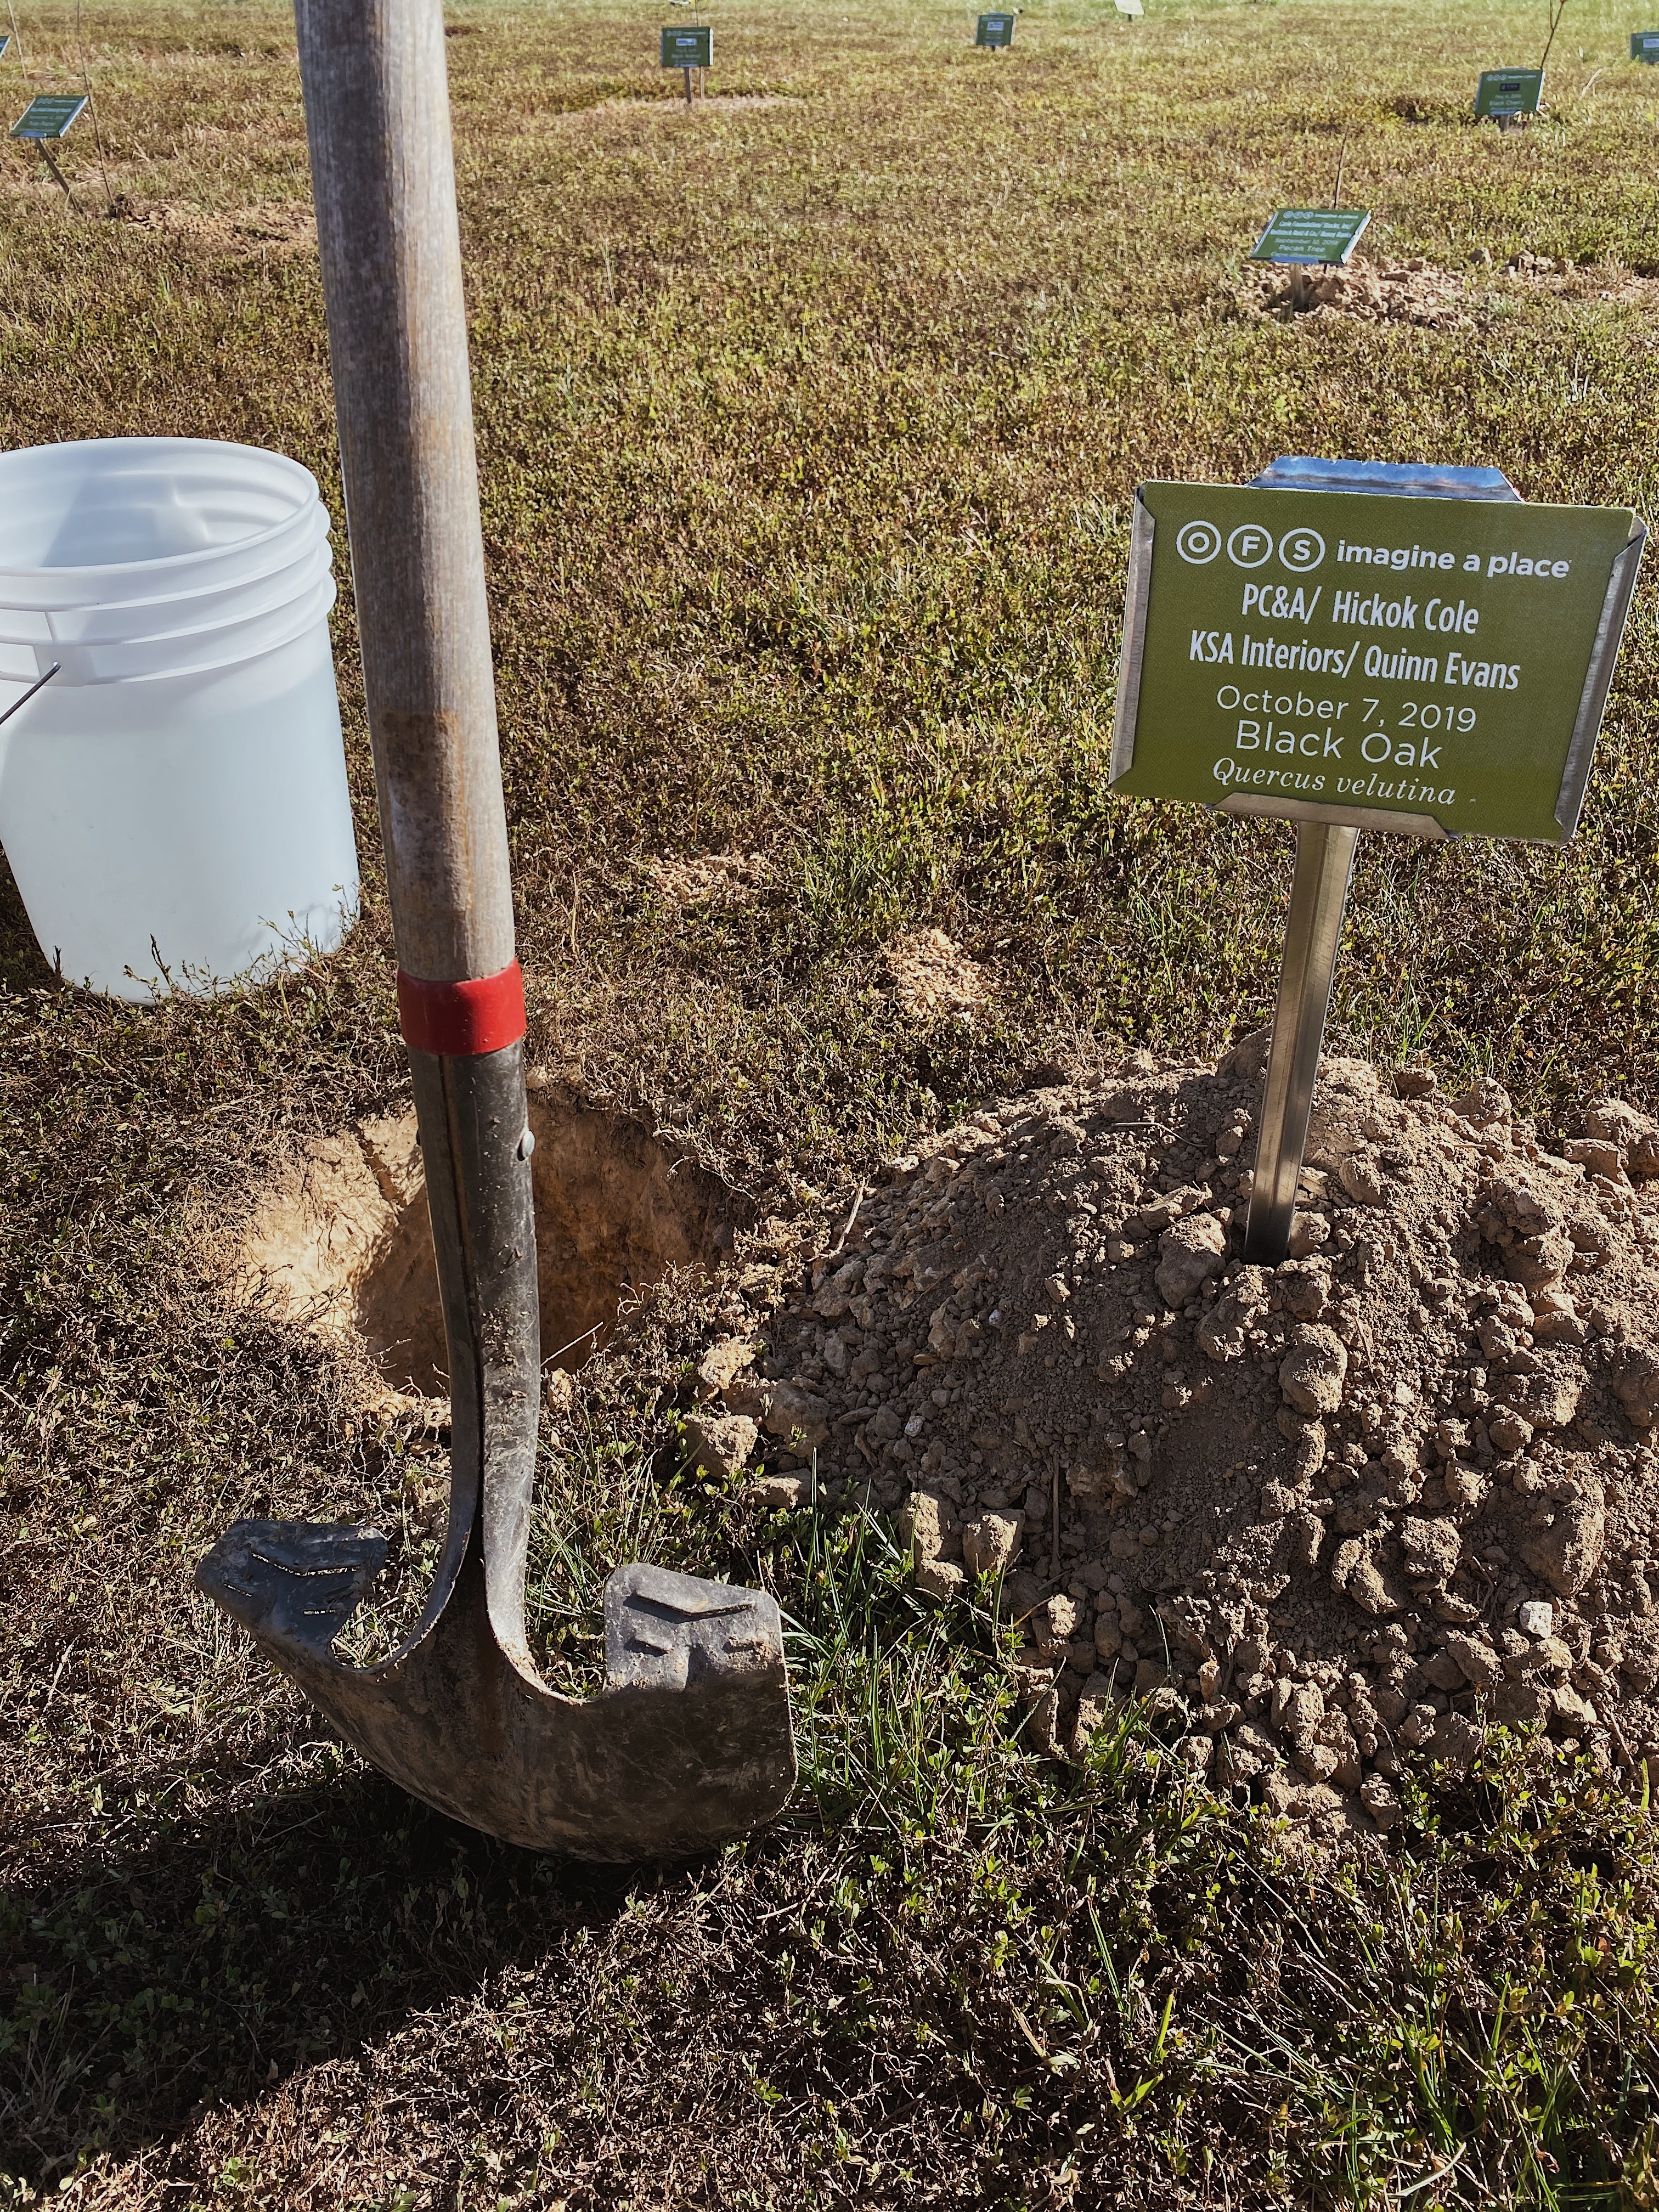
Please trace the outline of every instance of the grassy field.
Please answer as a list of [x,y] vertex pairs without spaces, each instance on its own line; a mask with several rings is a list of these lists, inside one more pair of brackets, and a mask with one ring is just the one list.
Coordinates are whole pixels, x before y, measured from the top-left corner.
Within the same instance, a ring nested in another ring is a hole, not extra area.
[[[635,1345],[593,1373],[544,1475],[538,1602],[576,1607],[620,1555],[772,1578],[791,1613],[805,1786],[778,1829],[702,1866],[625,1875],[568,1869],[459,1832],[362,1768],[187,1587],[193,1559],[240,1512],[410,1517],[442,1470],[422,1431],[362,1419],[358,1375],[291,1323],[229,1304],[214,1255],[295,1141],[404,1100],[349,604],[336,617],[366,916],[343,953],[270,990],[143,1012],[56,988],[9,883],[0,895],[0,1461],[4,1474],[0,2204],[341,2207],[1330,2205],[1659,2207],[1659,1863],[1647,1810],[1523,1750],[1456,1797],[1412,1800],[1406,1848],[1376,1865],[1321,1867],[1184,1780],[1138,1721],[1074,1775],[1023,1753],[991,1617],[919,1605],[881,1528],[853,1517],[770,1522],[676,1473],[691,1306],[669,1299]],[[1140,25],[1079,0],[1032,0],[1007,54],[974,52],[971,11],[902,3],[847,13],[720,0],[709,106],[688,118],[654,60],[658,16],[611,0],[457,7],[450,52],[508,801],[534,1055],[607,1103],[657,1116],[807,1237],[863,1170],[921,1125],[1130,1044],[1213,1050],[1269,1005],[1288,867],[1287,832],[1111,800],[1103,791],[1130,493],[1144,477],[1243,477],[1284,451],[1501,464],[1529,498],[1656,505],[1650,452],[1659,261],[1659,76],[1624,61],[1636,13],[1569,0],[1539,124],[1505,136],[1467,120],[1476,70],[1537,58],[1543,0],[1152,0]],[[99,125],[69,141],[76,208],[16,146],[0,155],[0,417],[5,445],[144,431],[240,438],[295,453],[341,508],[291,24],[271,6],[25,3],[6,94],[91,81]],[[1605,1089],[1659,1103],[1658,667],[1651,578],[1639,592],[1581,836],[1571,851],[1367,844],[1354,886],[1334,1030],[1376,1056],[1494,1072],[1547,1122]],[[1340,159],[1377,254],[1458,269],[1528,251],[1587,265],[1553,286],[1479,276],[1455,328],[1280,322],[1240,307],[1239,260],[1274,204],[1329,197]],[[896,936],[936,925],[987,965],[995,994],[972,1023],[906,1013],[883,963]],[[727,908],[676,905],[651,864],[730,851],[764,856],[763,894]]]

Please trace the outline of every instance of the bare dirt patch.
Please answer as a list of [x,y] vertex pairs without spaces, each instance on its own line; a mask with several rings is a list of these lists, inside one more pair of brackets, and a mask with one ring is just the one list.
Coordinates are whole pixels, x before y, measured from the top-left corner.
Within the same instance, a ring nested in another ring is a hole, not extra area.
[[648,863],[647,872],[655,889],[673,906],[688,910],[701,907],[742,906],[752,903],[768,880],[769,870],[763,854],[733,853],[678,860],[661,858]]
[[235,210],[211,210],[186,201],[139,202],[121,195],[109,211],[112,218],[124,226],[204,246],[218,254],[235,258],[291,258],[317,251],[315,217],[310,204],[298,202],[261,203]]
[[1003,1571],[1028,1641],[1018,1663],[1036,1736],[1075,1753],[1122,1695],[1148,1695],[1180,1728],[1191,1765],[1327,1831],[1392,1824],[1401,1758],[1421,1748],[1461,1774],[1480,1756],[1488,1724],[1535,1725],[1609,1767],[1659,1759],[1659,1456],[1652,1442],[1659,1386],[1659,1123],[1603,1100],[1563,1155],[1550,1153],[1492,1082],[1456,1097],[1400,1097],[1362,1062],[1328,1060],[1320,1087],[1291,1258],[1274,1270],[1245,1266],[1236,1253],[1266,1040],[1255,1037],[1211,1067],[1134,1060],[1095,1086],[1042,1091],[950,1130],[895,1164],[849,1241],[753,1334],[705,1356],[705,1388],[778,1442],[768,1477],[775,1498],[816,1476],[832,1494],[863,1483],[904,1516],[921,1587],[946,1598],[972,1574]]
[[[289,1316],[364,1348],[390,1389],[447,1396],[447,1353],[413,1109],[395,1117],[368,1119],[313,1143],[255,1210],[236,1255],[235,1278],[245,1296],[266,1296]],[[580,1366],[647,1288],[672,1269],[714,1270],[752,1211],[742,1194],[632,1119],[602,1111],[551,1085],[533,1091],[530,1102],[544,1362],[565,1370]]]
[[897,940],[887,949],[885,962],[898,998],[908,1012],[923,1018],[942,1012],[970,1011],[986,1003],[993,992],[990,973],[943,931],[936,928],[915,933]]

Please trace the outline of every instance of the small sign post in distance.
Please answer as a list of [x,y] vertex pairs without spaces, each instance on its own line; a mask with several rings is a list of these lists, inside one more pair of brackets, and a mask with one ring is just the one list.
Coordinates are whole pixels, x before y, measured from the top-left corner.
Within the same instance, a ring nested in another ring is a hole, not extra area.
[[1141,20],[1144,16],[1143,0],[1115,0],[1115,11],[1124,17],[1133,20]]
[[9,137],[34,145],[52,174],[73,203],[72,190],[52,155],[51,143],[59,142],[88,104],[88,95],[40,94],[32,99],[21,117],[10,127]]
[[1541,68],[1485,71],[1479,79],[1474,112],[1476,121],[1491,118],[1504,129],[1515,127],[1540,109],[1545,73]]
[[1292,267],[1291,305],[1298,312],[1307,305],[1305,270],[1310,265],[1343,266],[1347,263],[1359,238],[1371,220],[1369,210],[1291,208],[1276,210],[1251,252],[1249,259]]
[[712,67],[712,26],[677,26],[663,27],[660,33],[660,65],[665,69],[680,69],[684,73],[685,101],[689,107],[693,100],[693,70],[705,71]]
[[1565,844],[1575,831],[1646,532],[1632,509],[1523,503],[1500,471],[1285,459],[1244,487],[1148,483],[1136,492],[1110,784],[1124,796],[1192,802],[1297,823],[1297,857],[1244,1250],[1252,1263],[1276,1264],[1285,1257],[1357,835],[1364,828],[1431,839],[1474,836]]
[[1651,64],[1659,64],[1659,30],[1631,33],[1630,41],[1630,57],[1632,60]]
[[977,18],[975,44],[977,47],[998,50],[1008,47],[1012,43],[1018,11],[981,13]]

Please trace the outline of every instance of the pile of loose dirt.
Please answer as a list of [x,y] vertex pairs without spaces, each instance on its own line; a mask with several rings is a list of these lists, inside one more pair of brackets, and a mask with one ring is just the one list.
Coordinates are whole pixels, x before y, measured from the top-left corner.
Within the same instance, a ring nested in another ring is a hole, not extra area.
[[210,210],[185,201],[138,202],[123,194],[110,211],[112,217],[128,227],[192,242],[233,258],[285,260],[317,252],[315,214],[309,203],[289,201],[258,204],[233,211]]
[[1645,303],[1654,295],[1654,280],[1612,264],[1577,264],[1567,259],[1522,251],[1496,270],[1489,249],[1474,254],[1468,276],[1446,270],[1421,258],[1401,263],[1357,259],[1345,266],[1296,270],[1271,264],[1247,264],[1237,299],[1246,314],[1284,319],[1346,319],[1443,328],[1465,324],[1490,313],[1518,287],[1575,299]]
[[1267,264],[1247,267],[1243,302],[1247,311],[1263,315],[1354,319],[1374,323],[1404,323],[1441,328],[1468,319],[1463,281],[1419,258],[1407,262],[1355,261],[1340,267],[1316,267],[1299,271]]
[[1398,1817],[1395,1778],[1408,1747],[1467,1771],[1490,1723],[1531,1724],[1609,1765],[1659,1758],[1659,1456],[1651,1440],[1659,1394],[1659,1125],[1610,1099],[1589,1110],[1583,1135],[1553,1155],[1493,1082],[1445,1101],[1425,1074],[1390,1083],[1362,1062],[1329,1058],[1322,1072],[1291,1259],[1267,1270],[1237,1256],[1266,1039],[1253,1037],[1212,1068],[1135,1059],[1091,1087],[1044,1090],[951,1129],[896,1163],[846,1238],[750,1335],[712,1345],[702,1364],[704,1456],[733,1468],[767,1432],[766,1495],[781,1504],[805,1486],[809,1455],[831,1494],[868,1482],[914,1544],[919,1583],[946,1596],[970,1573],[1001,1571],[1028,1639],[1020,1666],[1034,1735],[1076,1753],[1122,1694],[1148,1695],[1183,1727],[1183,1757],[1323,1830]]
[[784,105],[802,105],[799,95],[759,92],[714,94],[698,94],[688,106],[677,87],[665,91],[616,97],[597,103],[599,108],[612,112],[622,111],[644,117],[694,116],[704,111],[726,112],[760,110]]

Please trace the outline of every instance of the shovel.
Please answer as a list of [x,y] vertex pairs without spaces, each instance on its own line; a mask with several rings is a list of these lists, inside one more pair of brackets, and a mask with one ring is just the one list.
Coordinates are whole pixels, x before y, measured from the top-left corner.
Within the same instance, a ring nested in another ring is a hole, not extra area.
[[694,1852],[744,1831],[781,1808],[796,1772],[778,1607],[770,1595],[635,1564],[613,1571],[605,1589],[605,1688],[587,1702],[553,1694],[539,1679],[525,1637],[523,1597],[541,1388],[534,1216],[524,1070],[525,1004],[514,940],[477,478],[441,0],[296,0],[299,47],[370,731],[398,956],[399,1017],[410,1057],[451,1374],[453,1444],[447,1538],[428,1601],[413,1635],[382,1664],[357,1668],[334,1656],[332,1644],[385,1563],[386,1540],[368,1527],[239,1521],[198,1564],[195,1579],[368,1760],[440,1812],[516,1844],[606,1862]]

